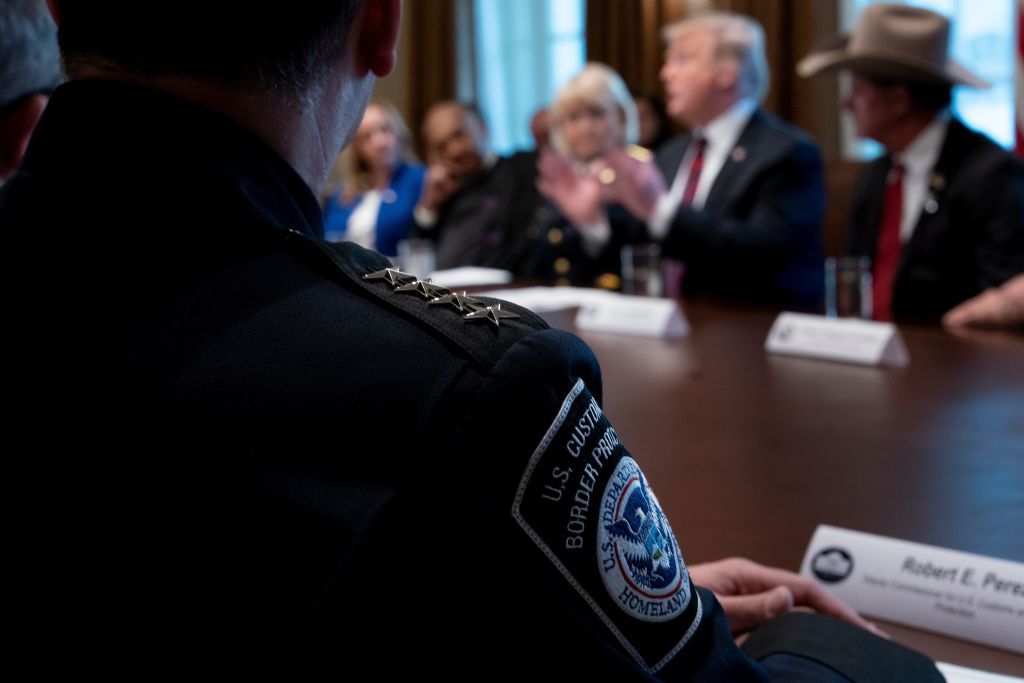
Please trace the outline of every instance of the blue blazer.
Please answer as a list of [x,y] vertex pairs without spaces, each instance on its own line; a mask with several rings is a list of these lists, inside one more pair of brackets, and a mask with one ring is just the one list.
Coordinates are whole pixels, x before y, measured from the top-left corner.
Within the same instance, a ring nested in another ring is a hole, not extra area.
[[[375,246],[376,250],[385,255],[392,256],[397,255],[397,244],[407,236],[414,223],[413,212],[423,187],[425,168],[418,164],[400,163],[396,169],[385,192],[377,218]],[[324,237],[331,241],[342,241],[346,239],[347,225],[352,214],[359,205],[363,197],[359,196],[348,204],[341,204],[340,192],[329,197],[324,206]]]

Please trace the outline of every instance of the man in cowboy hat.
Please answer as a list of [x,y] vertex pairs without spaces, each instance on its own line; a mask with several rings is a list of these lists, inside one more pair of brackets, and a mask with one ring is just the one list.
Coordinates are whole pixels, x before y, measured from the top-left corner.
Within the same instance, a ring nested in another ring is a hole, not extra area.
[[804,132],[775,118],[759,106],[769,87],[763,28],[751,18],[728,12],[710,12],[665,27],[666,60],[661,72],[669,115],[691,129],[691,133],[667,142],[658,152],[654,164],[641,162],[621,151],[606,158],[613,172],[596,175],[603,183],[603,201],[620,204],[647,223],[651,236],[662,243],[662,252],[687,262],[683,292],[801,305],[818,304],[823,281],[820,231],[824,205],[824,184],[821,158],[817,146]]
[[852,114],[857,134],[882,143],[887,153],[867,166],[855,191],[848,253],[873,258],[875,318],[937,322],[946,311],[989,287],[996,287],[1024,269],[1024,165],[985,136],[965,127],[949,110],[952,86],[988,87],[984,81],[947,57],[949,21],[932,11],[882,3],[866,8],[851,36],[837,36],[797,64],[798,74],[806,76],[843,68],[852,72],[852,89],[842,104]]

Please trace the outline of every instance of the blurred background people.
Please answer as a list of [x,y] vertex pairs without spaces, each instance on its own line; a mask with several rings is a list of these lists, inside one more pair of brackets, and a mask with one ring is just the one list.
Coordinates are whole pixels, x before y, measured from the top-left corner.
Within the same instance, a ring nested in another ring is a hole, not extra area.
[[873,308],[876,319],[937,322],[944,313],[961,302],[1024,271],[1024,164],[985,136],[967,128],[949,110],[953,85],[987,87],[987,83],[948,58],[949,20],[935,12],[892,4],[868,6],[851,35],[834,38],[800,62],[798,72],[806,76],[844,68],[852,72],[852,89],[842,106],[851,113],[857,135],[875,140],[885,146],[886,153],[866,167],[854,195],[848,253],[873,259]]
[[672,137],[672,122],[668,115],[663,98],[653,93],[634,93],[634,102],[637,112],[639,126],[637,144],[650,150],[655,151]]
[[631,95],[619,75],[603,64],[591,63],[566,83],[557,95],[551,109],[551,149],[541,156],[539,190],[551,202],[538,212],[534,246],[531,256],[530,274],[578,284],[618,284],[613,281],[598,282],[605,274],[618,274],[620,247],[644,239],[643,225],[621,206],[605,204],[601,197],[602,172],[607,173],[604,157],[637,141],[639,127],[636,108]]
[[43,0],[4,0],[0,5],[0,182],[11,176],[20,164],[30,137],[46,105],[50,93],[62,80],[59,53],[56,38],[56,28]]
[[1009,280],[1000,287],[990,289],[960,304],[946,313],[942,319],[942,324],[948,328],[977,327],[1000,328],[1024,328],[1024,274],[1020,274]]
[[422,129],[427,151],[428,171],[423,193],[414,213],[418,234],[433,238],[437,244],[436,263],[440,269],[471,265],[500,268],[520,273],[528,247],[527,233],[540,200],[535,187],[536,172],[533,153],[520,153],[507,157],[499,157],[490,150],[487,131],[481,116],[474,107],[450,100],[437,103],[426,112]]
[[531,136],[534,141],[534,150],[538,154],[548,147],[550,143],[550,110],[546,107],[542,107],[535,112],[530,120],[530,128]]
[[413,227],[413,212],[423,189],[425,170],[411,151],[409,131],[397,110],[386,102],[373,102],[368,107],[350,145],[341,153],[328,181],[328,195],[324,202],[324,238],[330,241],[351,241],[389,256],[396,256],[398,243],[405,238]]
[[666,143],[655,157],[661,178],[650,164],[639,163],[625,155],[610,155],[616,180],[606,186],[606,195],[621,203],[646,222],[652,236],[661,241],[663,253],[685,261],[684,292],[803,306],[817,306],[822,293],[823,267],[821,244],[821,223],[824,210],[824,182],[821,156],[815,143],[802,131],[777,119],[759,106],[769,86],[762,27],[750,17],[716,11],[668,26],[663,33],[669,43],[661,76],[666,88],[668,114],[693,132]]

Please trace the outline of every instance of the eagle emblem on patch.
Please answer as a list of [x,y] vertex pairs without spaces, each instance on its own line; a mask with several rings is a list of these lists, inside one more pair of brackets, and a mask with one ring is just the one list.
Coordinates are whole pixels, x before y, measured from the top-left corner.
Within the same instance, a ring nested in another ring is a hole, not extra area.
[[665,622],[685,612],[690,600],[689,583],[680,550],[664,513],[636,462],[630,457],[623,457],[609,479],[602,500],[602,517],[597,532],[597,546],[598,560],[604,585],[619,608],[638,619],[651,622]]

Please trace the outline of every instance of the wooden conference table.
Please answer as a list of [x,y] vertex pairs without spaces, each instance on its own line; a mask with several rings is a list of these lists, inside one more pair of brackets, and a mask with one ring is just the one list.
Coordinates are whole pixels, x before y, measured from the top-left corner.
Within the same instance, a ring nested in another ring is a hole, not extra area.
[[[683,302],[693,330],[685,340],[669,341],[577,332],[594,350],[604,370],[604,409],[625,444],[642,465],[663,506],[689,563],[738,555],[797,571],[814,528],[821,523],[1024,562],[1024,335],[989,331],[956,336],[937,328],[901,327],[912,362],[904,369],[873,368],[767,354],[762,347],[775,313],[703,302]],[[897,640],[942,661],[1024,677],[1024,656],[878,621]],[[573,330],[571,312],[546,315],[551,325]]]

